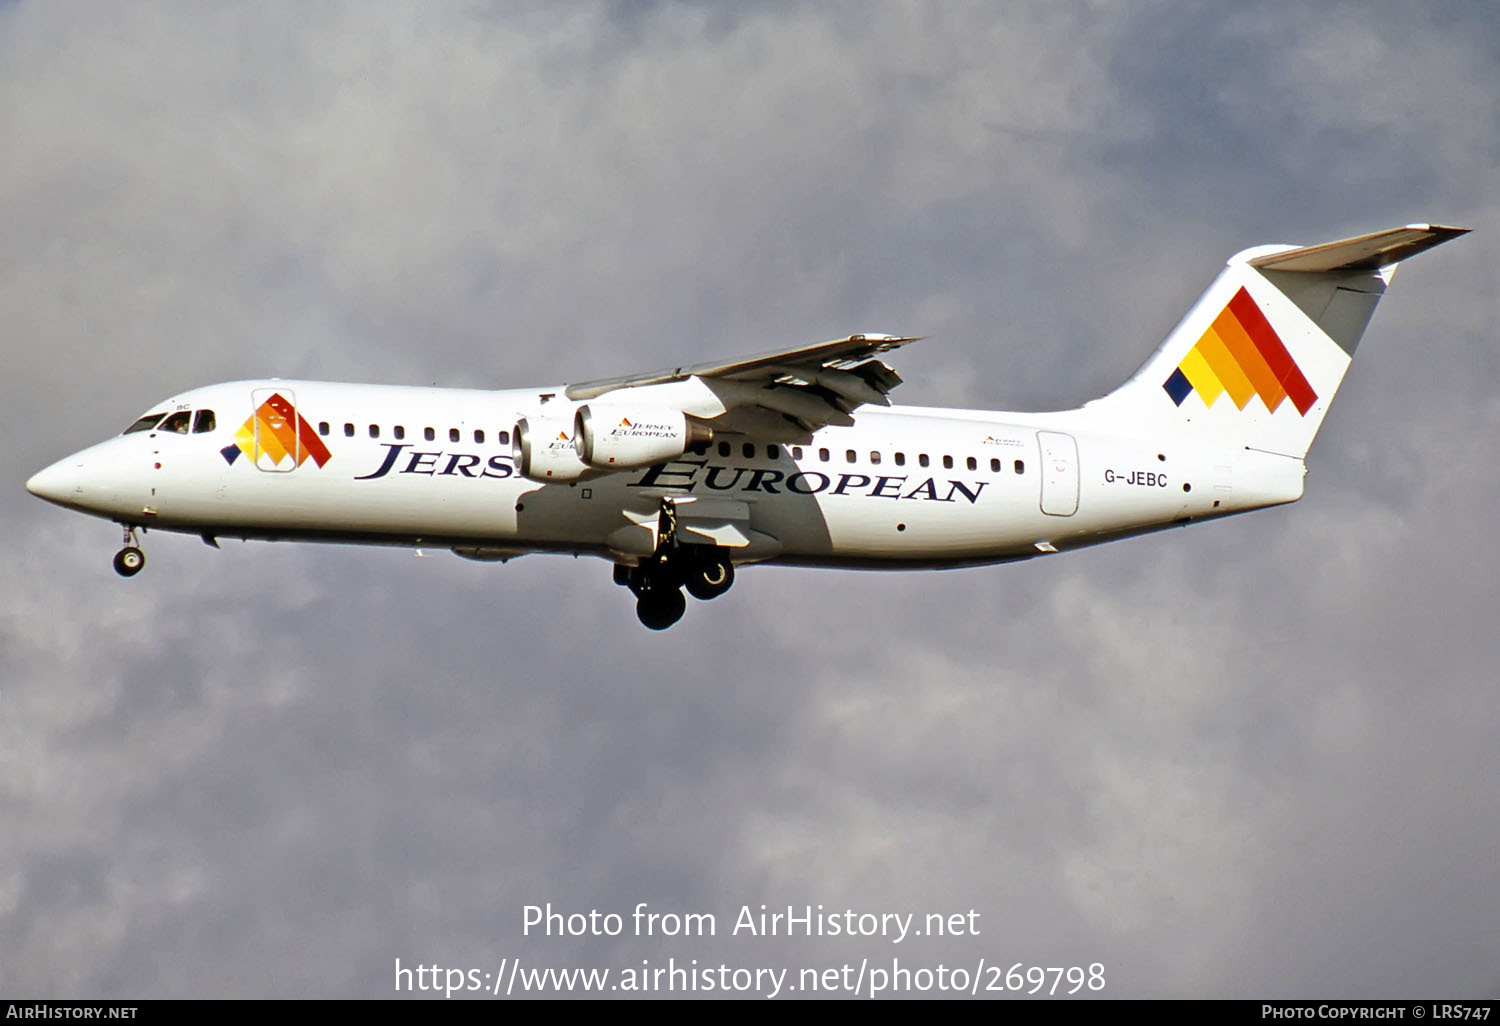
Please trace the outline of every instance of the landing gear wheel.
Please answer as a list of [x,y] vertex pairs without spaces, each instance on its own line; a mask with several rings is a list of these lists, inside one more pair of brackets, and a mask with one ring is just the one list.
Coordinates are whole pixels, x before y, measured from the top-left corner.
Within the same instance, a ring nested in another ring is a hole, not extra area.
[[699,600],[708,600],[723,594],[730,588],[734,580],[734,571],[732,563],[726,556],[713,556],[695,565],[686,575],[684,583],[689,593]]
[[658,593],[678,587],[678,582],[667,573],[663,567],[652,565],[633,568],[629,573],[626,584],[637,598],[644,600]]
[[115,571],[122,577],[132,577],[143,569],[145,561],[144,553],[140,548],[133,546],[127,546],[119,551],[114,557],[113,564]]
[[642,624],[652,630],[665,630],[680,620],[685,613],[686,601],[681,591],[675,588],[656,588],[642,594],[637,603],[637,616]]

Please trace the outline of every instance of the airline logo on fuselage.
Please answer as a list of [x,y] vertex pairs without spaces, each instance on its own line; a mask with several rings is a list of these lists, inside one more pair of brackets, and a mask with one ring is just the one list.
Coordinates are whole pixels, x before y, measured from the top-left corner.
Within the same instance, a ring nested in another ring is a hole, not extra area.
[[290,401],[278,392],[262,403],[235,434],[235,443],[219,451],[231,466],[242,453],[255,462],[264,454],[278,467],[287,459],[292,459],[298,467],[310,457],[320,469],[332,456],[312,425],[297,412]]
[[1259,395],[1268,410],[1274,413],[1285,399],[1290,399],[1300,415],[1305,415],[1317,399],[1315,392],[1248,291],[1242,286],[1162,385],[1164,389],[1179,408],[1190,393],[1196,392],[1210,408],[1222,394],[1228,393],[1238,409],[1242,411],[1253,397]]
[[794,465],[783,469],[721,465],[702,460],[681,459],[648,467],[642,478],[627,485],[632,488],[656,487],[690,493],[701,483],[706,490],[757,492],[800,495],[861,495],[865,497],[952,502],[960,494],[971,504],[976,504],[988,481],[939,480],[928,476],[918,483],[909,475],[886,475],[849,472],[830,474],[814,470],[802,470]]
[[[974,505],[990,481],[923,478],[855,472],[830,474],[783,464],[779,468],[736,466],[694,459],[685,459],[656,464],[636,471],[640,476],[625,485],[630,488],[656,488],[689,495],[701,485],[704,491],[805,495],[822,494],[946,502],[962,500]],[[367,481],[406,475],[476,479],[506,479],[517,475],[512,456],[416,449],[409,443],[381,443],[386,451],[379,465],[367,474],[355,476],[355,480]]]

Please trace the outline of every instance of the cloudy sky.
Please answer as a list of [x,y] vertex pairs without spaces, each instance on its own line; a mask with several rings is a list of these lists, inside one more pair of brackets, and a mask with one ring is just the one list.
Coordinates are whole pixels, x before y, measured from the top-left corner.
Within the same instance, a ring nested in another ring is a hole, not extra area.
[[[1478,997],[1500,989],[1496,508],[1499,504],[1500,21],[1489,3],[611,3],[87,4],[0,2],[0,512],[13,544],[0,570],[0,996],[387,996],[397,963],[471,969],[680,965],[800,968],[1103,964],[1112,996]],[[602,561],[531,556],[500,568],[407,551],[148,538],[148,571],[126,582],[109,570],[118,528],[38,502],[22,489],[34,470],[121,429],[160,398],[195,385],[256,375],[492,387],[597,377],[876,330],[927,335],[898,355],[905,403],[1061,409],[1105,392],[1137,367],[1234,250],[1264,242],[1311,243],[1426,219],[1477,231],[1402,268],[1311,455],[1307,496],[1295,506],[1018,566],[912,575],[750,568],[731,593],[662,635],[644,631]],[[741,906],[927,914],[978,911],[979,937],[910,940],[731,936]],[[717,936],[691,939],[524,935],[524,906],[715,914]]]

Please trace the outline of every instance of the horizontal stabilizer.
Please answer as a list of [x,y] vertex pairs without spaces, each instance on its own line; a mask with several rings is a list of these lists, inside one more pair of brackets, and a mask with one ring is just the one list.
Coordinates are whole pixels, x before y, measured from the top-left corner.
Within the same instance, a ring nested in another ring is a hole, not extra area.
[[1328,272],[1378,269],[1411,257],[1425,250],[1467,233],[1470,229],[1426,224],[1414,224],[1330,243],[1287,250],[1250,259],[1248,264],[1263,270],[1306,272]]

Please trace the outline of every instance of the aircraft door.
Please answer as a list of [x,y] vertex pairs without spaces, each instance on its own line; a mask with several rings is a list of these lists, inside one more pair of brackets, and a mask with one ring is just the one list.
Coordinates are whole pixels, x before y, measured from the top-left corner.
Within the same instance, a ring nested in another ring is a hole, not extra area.
[[1071,435],[1042,431],[1037,433],[1041,451],[1041,509],[1043,513],[1055,516],[1071,516],[1077,512],[1079,497],[1079,473],[1076,441]]
[[261,387],[252,391],[252,411],[250,422],[253,445],[253,462],[258,469],[268,472],[289,472],[296,469],[303,460],[300,434],[296,420],[295,397],[291,390]]

